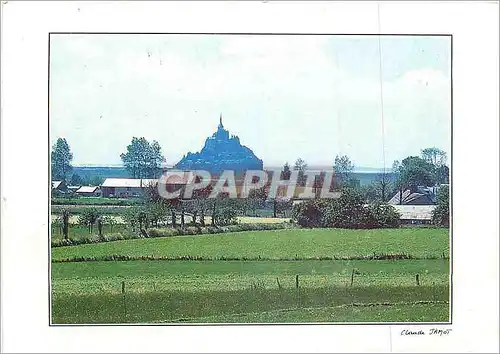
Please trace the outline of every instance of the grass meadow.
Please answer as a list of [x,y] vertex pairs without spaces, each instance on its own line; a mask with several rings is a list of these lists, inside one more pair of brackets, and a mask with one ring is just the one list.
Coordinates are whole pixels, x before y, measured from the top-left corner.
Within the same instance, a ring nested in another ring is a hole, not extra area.
[[[250,323],[329,322],[447,322],[449,318],[449,235],[447,229],[406,229],[353,230],[333,229],[292,229],[136,239],[52,248],[52,323],[57,324],[98,323]],[[112,255],[178,257],[200,257],[205,260],[140,260],[118,261],[70,261],[76,257],[103,257]],[[356,260],[356,257],[374,254],[406,254],[416,259],[390,260]],[[314,257],[350,257],[354,260],[316,260]],[[245,258],[254,260],[219,260],[224,257]]]
[[291,258],[307,258],[335,256],[342,257],[353,257],[370,255],[374,253],[393,254],[406,254],[416,258],[443,258],[443,254],[448,255],[449,251],[448,229],[384,229],[362,230],[330,229],[295,229],[260,231],[248,231],[210,235],[181,236],[177,237],[125,240],[112,242],[53,248],[52,253],[52,259],[79,257],[96,257],[110,255],[140,256],[145,255],[178,257],[183,256],[191,256],[208,258],[237,257],[274,259]]

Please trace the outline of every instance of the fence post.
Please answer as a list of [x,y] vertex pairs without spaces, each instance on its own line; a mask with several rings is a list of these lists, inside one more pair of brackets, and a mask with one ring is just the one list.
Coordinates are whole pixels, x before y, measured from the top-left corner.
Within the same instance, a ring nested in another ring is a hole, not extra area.
[[278,289],[281,289],[281,285],[280,284],[278,276],[276,279],[278,287]]
[[295,282],[296,282],[297,296],[297,307],[300,308],[300,298],[299,281],[299,275],[296,275]]
[[353,284],[355,271],[354,268],[353,268],[351,276],[351,284],[350,284],[352,288]]
[[127,314],[126,300],[125,295],[125,281],[122,281],[122,288],[121,286],[122,293],[122,297],[124,312],[125,320],[126,322]]
[[416,283],[418,287],[420,285],[419,274],[416,274]]

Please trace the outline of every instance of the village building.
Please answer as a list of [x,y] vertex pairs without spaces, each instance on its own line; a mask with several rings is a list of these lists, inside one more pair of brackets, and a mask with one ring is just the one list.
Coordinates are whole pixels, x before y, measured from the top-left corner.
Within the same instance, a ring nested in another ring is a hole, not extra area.
[[90,197],[97,197],[101,195],[101,190],[99,186],[82,186],[74,192],[79,196]]
[[52,181],[52,187],[51,189],[52,193],[57,195],[60,194],[66,194],[68,191],[67,185],[65,181],[63,180],[61,181]]
[[390,199],[388,203],[392,205],[435,205],[438,187],[428,187],[418,186],[420,187],[410,188],[403,191],[399,191]]
[[139,197],[143,195],[145,189],[150,186],[154,186],[158,183],[158,179],[140,179],[118,178],[108,178],[101,184],[101,195],[104,197],[115,197],[124,198],[135,197]]
[[436,205],[392,205],[401,216],[400,219],[402,224],[412,224],[416,225],[425,224],[432,224],[432,215],[434,208],[435,210]]
[[68,186],[67,189],[68,187],[68,192],[71,194],[75,194],[78,189],[82,187],[78,185],[79,186]]

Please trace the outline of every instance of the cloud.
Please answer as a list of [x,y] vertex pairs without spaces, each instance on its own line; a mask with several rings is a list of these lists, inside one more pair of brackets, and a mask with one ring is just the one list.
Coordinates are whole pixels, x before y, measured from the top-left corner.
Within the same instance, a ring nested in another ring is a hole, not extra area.
[[[219,112],[223,111],[226,126],[269,165],[291,161],[300,156],[311,163],[330,163],[337,153],[347,153],[360,166],[381,166],[384,140],[387,165],[410,154],[418,154],[421,148],[436,146],[448,151],[450,118],[450,79],[448,74],[437,68],[416,66],[400,75],[382,81],[385,139],[382,139],[380,84],[377,73],[363,68],[368,75],[359,75],[352,66],[340,65],[333,54],[328,36],[282,36],[154,37],[107,37],[89,36],[75,39],[69,37],[53,40],[53,59],[51,100],[52,138],[66,135],[74,152],[76,163],[120,163],[119,155],[134,135],[159,140],[169,163],[175,163],[185,153],[201,149],[205,138],[216,128]],[[372,49],[360,44],[359,54]],[[369,67],[379,67],[370,62]]]

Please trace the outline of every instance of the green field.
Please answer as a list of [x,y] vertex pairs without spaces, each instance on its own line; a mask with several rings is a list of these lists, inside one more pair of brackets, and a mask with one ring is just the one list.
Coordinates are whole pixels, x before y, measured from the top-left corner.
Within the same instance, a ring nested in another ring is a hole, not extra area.
[[324,229],[288,229],[284,230],[238,232],[225,234],[186,236],[165,238],[139,239],[65,247],[59,247],[52,250],[52,259],[79,257],[91,257],[111,255],[119,255],[138,256],[147,255],[176,257],[177,256],[194,256],[207,258],[236,257],[276,259],[299,257],[304,258],[335,256],[343,257],[354,256],[366,256],[374,253],[395,254],[408,254],[417,258],[441,258],[449,253],[448,231],[444,229],[386,229],[364,230]]
[[385,305],[365,306],[342,305],[335,307],[330,307],[310,308],[277,310],[264,312],[248,313],[229,315],[201,317],[182,320],[182,322],[221,323],[293,323],[299,322],[303,323],[324,322],[430,322],[438,321],[445,322],[449,320],[448,316],[449,312],[449,304],[445,303],[417,303],[415,304],[399,304],[396,306]]
[[[449,320],[449,260],[442,257],[449,254],[448,229],[400,229],[366,230],[314,229],[286,229],[281,230],[129,240],[74,246],[52,248],[52,283],[53,323],[182,322],[347,322],[445,322]],[[62,259],[76,257],[98,257],[108,255],[146,256],[151,255],[171,257],[194,256],[212,259],[223,257],[245,257],[258,259],[253,261],[194,260],[57,262]],[[408,254],[419,259],[395,260],[312,260],[307,258],[326,256],[355,257],[374,253],[380,254],[401,253]],[[286,258],[307,259],[282,261]],[[415,281],[419,274],[419,286]]]

